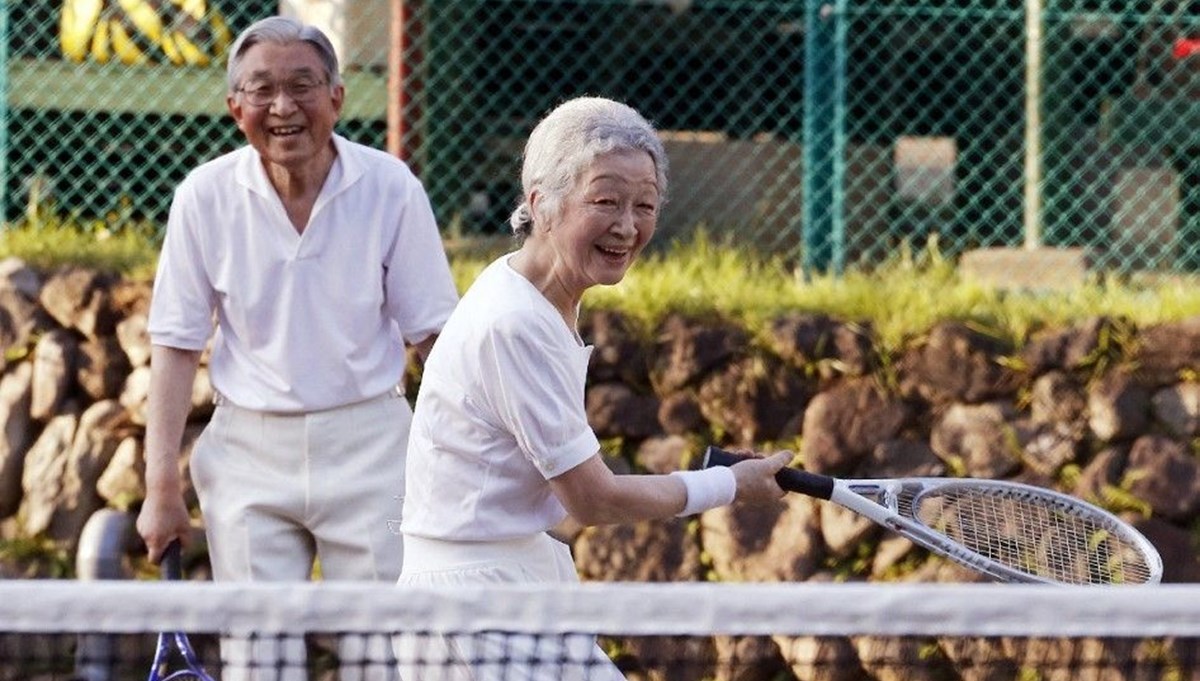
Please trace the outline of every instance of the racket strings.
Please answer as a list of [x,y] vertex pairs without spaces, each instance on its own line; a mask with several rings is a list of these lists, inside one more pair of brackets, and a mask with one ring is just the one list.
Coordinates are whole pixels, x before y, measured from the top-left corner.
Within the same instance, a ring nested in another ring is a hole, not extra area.
[[990,560],[1032,575],[1067,584],[1143,584],[1151,578],[1152,570],[1140,548],[1103,517],[1092,515],[1058,499],[997,488],[948,488],[899,499],[902,512]]

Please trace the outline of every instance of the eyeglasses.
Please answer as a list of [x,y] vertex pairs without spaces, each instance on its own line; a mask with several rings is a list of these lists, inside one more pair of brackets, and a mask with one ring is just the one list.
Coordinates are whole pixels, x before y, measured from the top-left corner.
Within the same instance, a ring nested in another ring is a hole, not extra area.
[[296,104],[307,103],[315,99],[323,86],[327,85],[327,81],[301,79],[287,82],[281,85],[276,83],[255,82],[238,88],[234,90],[243,94],[247,103],[256,107],[266,107],[271,105],[277,98],[281,90]]

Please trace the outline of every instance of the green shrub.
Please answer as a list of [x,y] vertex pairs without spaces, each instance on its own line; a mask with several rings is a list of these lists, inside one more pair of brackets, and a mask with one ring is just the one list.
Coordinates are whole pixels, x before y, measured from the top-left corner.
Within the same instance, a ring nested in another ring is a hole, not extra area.
[[[1085,286],[1059,291],[1004,291],[968,281],[959,275],[955,263],[938,252],[935,241],[916,253],[902,249],[895,259],[869,271],[852,270],[840,275],[806,276],[780,258],[760,256],[746,250],[713,242],[703,231],[690,240],[672,245],[662,252],[646,253],[617,286],[592,288],[584,297],[584,309],[620,309],[650,333],[666,313],[675,312],[703,318],[717,316],[759,331],[773,318],[792,312],[823,313],[840,320],[872,323],[883,352],[896,350],[940,321],[963,321],[1018,345],[1037,329],[1063,327],[1100,315],[1123,319],[1139,326],[1200,315],[1200,280],[1186,277],[1142,282],[1116,277],[1099,277]],[[451,257],[457,282],[463,291],[496,253]]]
[[37,270],[49,271],[65,265],[77,265],[121,274],[131,279],[148,281],[153,278],[160,243],[158,227],[150,221],[134,219],[128,212],[130,203],[118,200],[118,208],[102,219],[88,221],[70,216],[63,217],[51,204],[30,204],[22,220],[6,225],[0,233],[0,257],[18,257]]
[[[960,278],[954,262],[940,254],[934,241],[918,252],[902,249],[893,260],[871,270],[852,270],[840,275],[805,275],[778,257],[763,256],[712,240],[703,230],[690,239],[643,255],[619,285],[591,289],[584,298],[585,309],[618,309],[638,323],[648,335],[669,312],[698,317],[719,317],[752,329],[763,329],[768,320],[789,312],[825,313],[840,320],[871,323],[885,355],[940,321],[958,320],[1018,344],[1039,328],[1067,326],[1100,315],[1123,319],[1138,326],[1200,316],[1200,287],[1197,278],[1183,276],[1143,282],[1113,276],[1099,277],[1086,286],[1060,291],[1002,291]],[[52,207],[35,206],[19,221],[0,232],[0,257],[15,256],[44,271],[68,264],[88,266],[145,281],[152,279],[160,245],[157,226],[132,219],[118,210],[100,220],[86,222],[59,215]],[[454,278],[463,292],[491,260],[516,246],[510,237],[446,241]]]

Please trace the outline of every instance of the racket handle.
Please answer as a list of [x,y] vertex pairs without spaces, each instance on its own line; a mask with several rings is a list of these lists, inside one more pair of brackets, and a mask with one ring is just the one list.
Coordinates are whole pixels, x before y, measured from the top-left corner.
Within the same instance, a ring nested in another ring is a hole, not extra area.
[[177,581],[182,579],[181,550],[181,545],[179,540],[173,540],[164,551],[160,562],[161,568],[162,579],[170,581]]
[[[833,494],[834,484],[833,478],[796,469],[785,467],[776,474],[775,479],[782,489],[803,494],[820,499],[829,500]],[[710,445],[705,452],[703,464],[704,469],[714,466],[731,466],[736,463],[753,457],[749,455],[736,454]]]

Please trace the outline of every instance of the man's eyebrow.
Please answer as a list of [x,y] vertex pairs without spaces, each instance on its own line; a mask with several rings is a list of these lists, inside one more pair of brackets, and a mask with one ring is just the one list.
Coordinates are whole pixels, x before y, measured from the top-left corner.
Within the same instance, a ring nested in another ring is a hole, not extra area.
[[[310,67],[299,67],[286,74],[284,78],[292,78],[300,76],[313,76],[318,72]],[[271,71],[264,69],[259,69],[248,74],[245,80],[270,80],[273,75]]]

